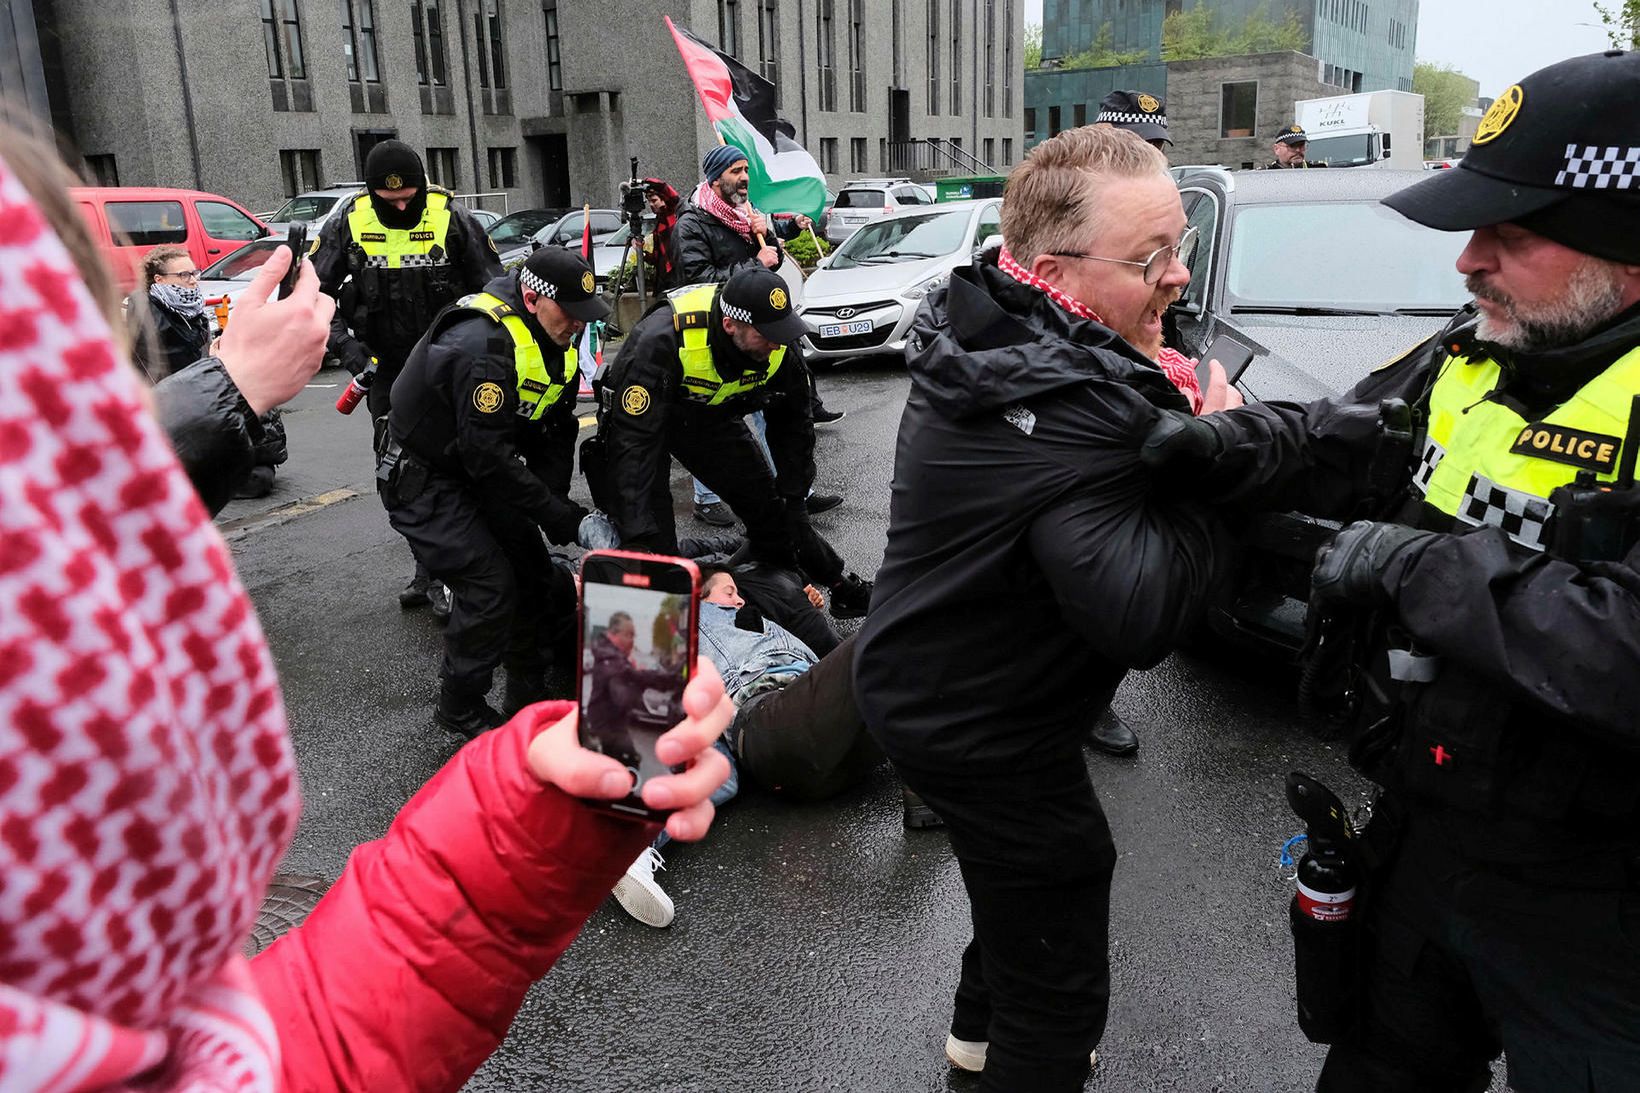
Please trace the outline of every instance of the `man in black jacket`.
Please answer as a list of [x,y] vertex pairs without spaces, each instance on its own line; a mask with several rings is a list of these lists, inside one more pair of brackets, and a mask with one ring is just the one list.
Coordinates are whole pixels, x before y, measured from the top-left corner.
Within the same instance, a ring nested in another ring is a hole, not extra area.
[[[312,261],[324,290],[340,302],[332,323],[330,350],[355,377],[376,364],[366,398],[373,425],[373,443],[378,459],[383,452],[392,386],[406,358],[440,310],[460,296],[478,291],[503,272],[494,246],[478,222],[442,188],[428,184],[421,159],[413,149],[397,140],[376,143],[365,160],[365,190],[343,201],[322,230]],[[423,560],[418,558],[415,575],[398,596],[401,607],[417,607],[429,603],[429,584]]]
[[[639,323],[600,383],[600,432],[582,456],[597,501],[613,517],[625,548],[676,554],[678,549],[668,477],[672,455],[726,500],[746,522],[749,549],[758,560],[803,571],[809,579],[832,589],[831,612],[837,618],[860,617],[868,607],[870,584],[845,571],[844,562],[811,526],[806,497],[814,475],[814,433],[804,372],[788,348],[806,329],[794,312],[784,280],[762,266],[737,273],[723,286],[705,285],[677,292]],[[765,414],[773,474],[751,434],[744,417],[759,410]]]
[[[887,547],[872,608],[858,639],[854,678],[863,719],[908,784],[945,820],[969,895],[975,934],[964,955],[946,1056],[957,1067],[983,1071],[982,1090],[1080,1091],[1106,1020],[1108,905],[1115,850],[1081,750],[1089,725],[1129,669],[1156,665],[1192,625],[1222,566],[1215,524],[1206,505],[1153,492],[1137,450],[1160,408],[1186,410],[1190,404],[1154,361],[1162,352],[1162,314],[1190,278],[1178,255],[1187,222],[1163,155],[1133,133],[1103,126],[1072,129],[1038,146],[1009,179],[1001,252],[958,270],[921,308],[910,339],[911,390],[899,430]],[[1218,369],[1204,408],[1227,403],[1223,370]]]
[[[1640,190],[1629,187],[1640,163],[1640,54],[1615,52],[1568,59],[1525,78],[1493,101],[1462,164],[1384,199],[1388,207],[1432,229],[1473,232],[1457,264],[1478,304],[1438,335],[1376,370],[1343,396],[1305,406],[1269,402],[1208,419],[1166,418],[1147,446],[1147,457],[1215,501],[1355,520],[1318,556],[1310,610],[1330,617],[1327,645],[1355,646],[1350,689],[1363,697],[1349,758],[1382,789],[1364,839],[1381,865],[1365,877],[1366,982],[1335,984],[1334,995],[1359,1000],[1353,1024],[1334,1043],[1317,1087],[1327,1093],[1479,1092],[1490,1086],[1489,1060],[1507,1053],[1509,1088],[1525,1093],[1640,1089],[1640,489],[1628,485],[1640,424]],[[1386,399],[1412,407],[1415,432],[1401,451],[1384,443],[1377,425]]]
[[575,596],[572,578],[557,568],[541,540],[541,529],[553,543],[572,543],[586,511],[568,498],[578,424],[573,408],[579,380],[573,343],[586,324],[608,315],[584,258],[563,248],[545,246],[518,268],[441,313],[407,361],[394,389],[382,493],[392,524],[453,594],[434,720],[439,726],[470,737],[504,720],[485,700],[497,663],[507,666],[505,714],[545,697],[547,658],[572,642]]

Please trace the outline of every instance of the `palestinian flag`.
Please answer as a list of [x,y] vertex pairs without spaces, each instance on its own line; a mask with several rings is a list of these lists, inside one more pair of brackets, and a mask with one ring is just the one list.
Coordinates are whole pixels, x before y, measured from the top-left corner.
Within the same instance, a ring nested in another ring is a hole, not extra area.
[[749,154],[749,196],[754,207],[765,212],[802,213],[818,221],[825,208],[827,193],[823,174],[814,158],[789,135],[790,127],[775,114],[775,86],[728,55],[721,52],[674,24],[668,16],[665,20],[704,107],[708,119],[724,143],[733,144]]

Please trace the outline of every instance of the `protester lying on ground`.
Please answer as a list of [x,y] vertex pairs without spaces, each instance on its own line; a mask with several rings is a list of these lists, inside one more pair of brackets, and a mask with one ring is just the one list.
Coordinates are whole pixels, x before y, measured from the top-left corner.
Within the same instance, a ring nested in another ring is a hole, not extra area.
[[[656,826],[610,817],[575,798],[624,796],[631,780],[614,762],[579,749],[571,703],[542,703],[458,753],[404,808],[385,837],[362,847],[307,921],[249,964],[240,954],[271,874],[293,835],[300,801],[285,714],[271,655],[230,556],[146,407],[146,391],[60,243],[7,160],[0,160],[0,296],[11,310],[0,346],[0,602],[7,603],[0,646],[0,1090],[455,1091],[500,1042],[530,983],[548,970]],[[685,695],[686,720],[659,740],[660,758],[688,769],[647,783],[646,803],[675,810],[666,829],[681,840],[704,836],[727,765],[710,746],[733,715],[714,668],[704,660]],[[268,338],[322,352],[323,309],[301,303],[274,313],[302,328]],[[270,389],[247,381],[251,406]]]
[[[740,596],[733,571],[719,567],[705,567],[701,587],[700,650],[717,668],[726,690],[739,707],[728,734],[716,745],[731,762],[731,776],[710,798],[716,807],[737,796],[742,772],[756,785],[800,801],[822,800],[860,782],[884,759],[881,751],[868,734],[854,702],[851,674],[853,643],[852,637],[821,659],[791,632],[772,621],[760,620],[756,631],[744,628],[746,601]],[[613,891],[620,905],[637,920],[656,927],[669,925],[675,914],[673,902],[655,880],[654,871],[665,864],[659,853],[666,841],[665,832],[631,864]]]

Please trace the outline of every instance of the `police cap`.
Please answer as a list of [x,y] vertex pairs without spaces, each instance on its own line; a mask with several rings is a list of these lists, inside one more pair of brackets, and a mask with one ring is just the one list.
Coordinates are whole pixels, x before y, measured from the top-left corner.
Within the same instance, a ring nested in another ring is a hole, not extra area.
[[1283,144],[1307,144],[1307,135],[1304,129],[1299,125],[1295,123],[1284,127],[1275,134],[1274,143]]
[[790,345],[807,333],[807,326],[795,313],[786,282],[777,274],[765,267],[738,272],[724,284],[719,295],[719,310],[731,319],[754,326],[763,337],[778,345]]
[[1116,90],[1110,93],[1101,101],[1099,113],[1094,124],[1107,124],[1134,132],[1145,141],[1165,141],[1172,144],[1168,131],[1165,100],[1145,92]]
[[518,277],[520,286],[553,300],[571,317],[583,321],[598,321],[607,317],[611,310],[596,294],[596,280],[592,269],[581,255],[560,246],[544,246],[533,252],[519,269]]
[[1578,251],[1617,262],[1640,263],[1640,116],[1633,107],[1640,98],[1640,53],[1613,51],[1569,59],[1535,72],[1504,91],[1484,114],[1468,151],[1456,168],[1440,172],[1383,200],[1385,204],[1418,223],[1443,231],[1459,231],[1512,222]]

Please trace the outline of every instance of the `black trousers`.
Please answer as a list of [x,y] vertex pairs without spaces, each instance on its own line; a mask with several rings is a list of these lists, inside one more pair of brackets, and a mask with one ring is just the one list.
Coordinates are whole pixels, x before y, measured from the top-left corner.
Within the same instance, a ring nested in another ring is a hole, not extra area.
[[765,788],[801,800],[822,800],[860,782],[885,758],[860,717],[851,679],[855,639],[852,635],[837,648],[784,687],[757,695],[741,704],[727,736],[738,760],[740,773]]
[[[904,781],[944,819],[970,900],[973,936],[964,954],[950,1032],[961,1040],[990,1042],[980,1088],[987,1091],[1080,1092],[1089,1071],[1089,1055],[1104,1033],[1109,1001],[1108,930],[1110,885],[1116,857],[1110,830],[1078,747],[1071,747],[1049,770],[1027,776],[992,768],[928,773],[897,764]],[[1084,726],[1066,737],[1079,741]]]
[[[846,567],[837,552],[807,523],[789,526],[773,475],[743,418],[732,414],[674,413],[667,424],[667,446],[672,456],[731,507],[745,525],[750,552],[757,560],[788,567],[794,560],[810,580],[829,586],[842,578]],[[675,552],[677,541],[669,478],[663,458],[649,502],[662,550]]]
[[[1352,1039],[1331,1049],[1317,1089],[1327,1093],[1481,1093],[1491,1081],[1489,1062],[1506,1051],[1510,1088],[1521,1093],[1640,1091],[1640,842],[1595,851],[1569,841],[1563,858],[1548,863],[1504,865],[1462,854],[1438,817],[1413,812],[1390,863],[1374,876],[1367,916],[1369,947],[1361,1015]],[[1589,832],[1595,838],[1617,836],[1615,831]]]
[[469,697],[481,697],[490,689],[494,668],[503,663],[511,674],[538,675],[546,670],[555,650],[574,649],[576,600],[573,578],[555,564],[537,526],[521,513],[484,505],[459,481],[431,472],[424,488],[414,498],[402,499],[392,487],[382,492],[393,528],[408,540],[416,554],[453,593],[452,612],[444,628],[444,654],[439,678],[447,688]]

